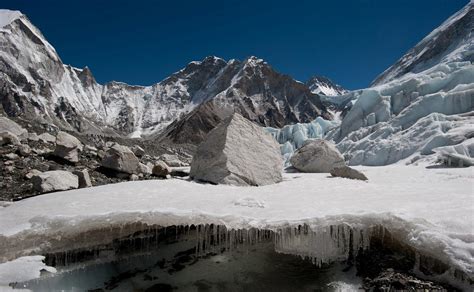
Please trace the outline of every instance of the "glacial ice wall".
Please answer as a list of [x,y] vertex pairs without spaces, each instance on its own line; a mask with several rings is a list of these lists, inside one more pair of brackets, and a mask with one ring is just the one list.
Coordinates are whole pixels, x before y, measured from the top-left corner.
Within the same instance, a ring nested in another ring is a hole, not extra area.
[[288,163],[290,158],[296,149],[300,148],[307,139],[322,139],[330,130],[335,128],[339,125],[339,121],[330,121],[318,116],[315,120],[309,123],[299,123],[292,125],[287,125],[280,129],[270,127],[266,127],[265,130],[273,136],[276,141],[280,144],[280,149],[286,165]]
[[338,148],[343,154],[350,165],[368,165],[375,166],[391,164],[416,154],[426,155],[433,154],[435,148],[445,146],[458,144],[474,136],[473,124],[474,120],[474,65],[470,62],[454,62],[446,64],[440,64],[426,71],[416,74],[408,74],[401,78],[386,84],[352,93],[351,102],[347,102],[346,114],[341,123],[340,128],[328,134],[327,138],[336,140]]

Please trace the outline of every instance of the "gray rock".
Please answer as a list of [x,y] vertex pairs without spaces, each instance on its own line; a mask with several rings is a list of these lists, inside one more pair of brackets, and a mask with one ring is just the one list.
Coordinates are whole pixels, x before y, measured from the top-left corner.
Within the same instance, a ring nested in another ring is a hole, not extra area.
[[9,131],[2,131],[4,132],[0,132],[0,146],[5,145],[20,145],[21,143],[21,142],[17,135]]
[[300,171],[314,173],[329,173],[333,168],[346,166],[342,155],[332,143],[322,139],[317,139],[315,140],[307,140],[302,147],[297,150],[291,158],[290,161],[291,165]]
[[337,167],[331,170],[330,173],[333,177],[339,177],[352,179],[363,180],[368,180],[368,178],[361,172],[348,166],[345,166],[341,167]]
[[97,152],[98,150],[97,148],[89,145],[85,145],[84,150],[88,152]]
[[2,155],[7,159],[11,160],[15,160],[19,158],[19,156],[17,154],[13,153],[9,153]]
[[103,150],[98,150],[97,153],[97,157],[100,157],[98,158],[103,159],[105,156],[106,152]]
[[145,150],[139,146],[137,145],[135,145],[131,147],[132,152],[138,157],[143,157],[141,156],[145,155]]
[[246,186],[258,186],[276,183],[282,180],[283,163],[279,147],[275,140],[260,127],[247,120],[237,113],[227,118],[208,134],[203,143],[199,145],[191,163],[190,177],[198,180],[205,181],[217,184],[226,184]]
[[61,158],[73,163],[77,163],[79,160],[79,152],[82,151],[83,147],[82,143],[75,137],[65,132],[60,131],[56,138],[56,147],[53,154],[54,155]]
[[58,191],[63,191],[73,189],[77,189],[79,185],[79,181],[77,176],[67,171],[59,170],[53,171],[47,171],[39,174],[32,177],[33,189],[40,193],[44,193]]
[[20,140],[26,139],[28,137],[28,133],[26,129],[25,129],[15,122],[5,117],[0,117],[0,133],[3,132],[8,132],[12,133],[17,136]]
[[101,165],[106,168],[121,172],[130,174],[134,174],[138,173],[139,169],[139,165],[140,163],[138,159],[132,151],[127,146],[123,146],[118,144],[114,144],[111,148],[107,150],[103,159],[102,160]]
[[177,155],[169,154],[164,154],[160,156],[159,159],[160,160],[166,163],[168,166],[173,167],[180,167],[188,165],[180,160]]
[[142,174],[147,175],[151,175],[152,173],[152,168],[151,168],[146,165],[142,163],[140,163],[139,166],[139,173]]
[[189,167],[173,167],[172,166],[170,175],[173,177],[184,177],[189,176],[190,172],[190,171]]
[[78,177],[79,187],[79,188],[83,188],[92,187],[92,184],[90,176],[87,169],[82,169],[84,170],[79,170],[73,171],[73,174],[77,176]]
[[7,173],[13,173],[15,171],[15,167],[13,165],[9,165],[4,167],[4,171]]
[[35,142],[39,141],[39,137],[36,133],[32,132],[34,133],[29,133],[28,135],[28,139],[29,141],[33,141]]
[[38,136],[39,140],[45,143],[55,143],[56,141],[56,137],[46,132],[39,135]]
[[26,179],[30,179],[35,176],[41,174],[41,171],[34,169],[33,169],[29,171],[25,176]]
[[171,170],[168,165],[164,162],[162,161],[158,161],[154,166],[152,170],[152,174],[158,177],[165,178],[170,174]]
[[17,153],[21,155],[22,156],[27,156],[31,153],[31,149],[28,145],[24,144],[20,144],[22,145],[19,145],[17,149]]

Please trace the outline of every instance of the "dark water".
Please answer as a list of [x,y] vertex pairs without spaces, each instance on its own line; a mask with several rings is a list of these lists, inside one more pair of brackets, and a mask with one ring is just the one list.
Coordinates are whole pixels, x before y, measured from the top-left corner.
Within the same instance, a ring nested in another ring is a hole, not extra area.
[[58,268],[58,274],[44,275],[40,279],[18,284],[16,288],[25,288],[35,291],[197,291],[355,291],[360,285],[361,280],[354,276],[355,270],[342,265],[333,265],[317,269],[309,260],[304,260],[297,256],[275,253],[272,239],[250,245],[239,246],[235,248],[207,251],[198,255],[196,251],[196,242],[191,238],[183,238],[172,243],[162,243],[147,252],[139,251],[118,259],[84,264],[76,264]]

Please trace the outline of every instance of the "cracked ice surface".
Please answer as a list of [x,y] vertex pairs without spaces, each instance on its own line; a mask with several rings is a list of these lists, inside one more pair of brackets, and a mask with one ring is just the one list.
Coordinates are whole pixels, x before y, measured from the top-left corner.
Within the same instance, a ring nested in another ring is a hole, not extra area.
[[[401,164],[381,167],[357,167],[369,177],[368,182],[328,177],[328,174],[285,174],[282,183],[261,187],[241,187],[201,184],[178,179],[130,182],[43,195],[17,202],[0,210],[0,246],[16,242],[24,248],[23,242],[26,235],[42,236],[41,242],[47,241],[48,236],[64,236],[66,232],[73,233],[136,222],[165,226],[183,224],[215,223],[225,225],[229,228],[261,228],[274,229],[304,223],[315,229],[330,225],[343,223],[360,228],[381,224],[404,242],[465,272],[472,277],[474,264],[474,215],[473,168],[446,168],[428,169],[423,166],[405,166]],[[10,255],[2,251],[0,257],[5,261]]]

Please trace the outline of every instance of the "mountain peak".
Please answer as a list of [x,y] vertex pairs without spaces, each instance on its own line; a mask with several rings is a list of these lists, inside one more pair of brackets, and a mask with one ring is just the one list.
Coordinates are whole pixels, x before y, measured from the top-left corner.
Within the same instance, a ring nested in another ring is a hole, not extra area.
[[312,93],[325,95],[330,96],[335,96],[344,94],[348,92],[348,91],[341,86],[332,82],[329,78],[322,76],[317,76],[315,75],[310,78],[306,83],[306,84],[310,89]]
[[419,42],[416,46],[411,49],[393,65],[383,72],[372,82],[371,86],[375,86],[380,85],[401,77],[408,73],[418,73],[431,68],[441,63],[459,62],[468,61],[472,62],[472,51],[474,51],[474,36],[471,29],[474,25],[474,2],[470,1],[466,6],[449,18]]
[[8,25],[14,21],[24,15],[19,11],[16,10],[0,9],[0,27],[2,28]]
[[244,62],[247,65],[251,66],[264,65],[268,63],[264,61],[264,60],[255,56],[251,56],[247,58],[246,58]]

